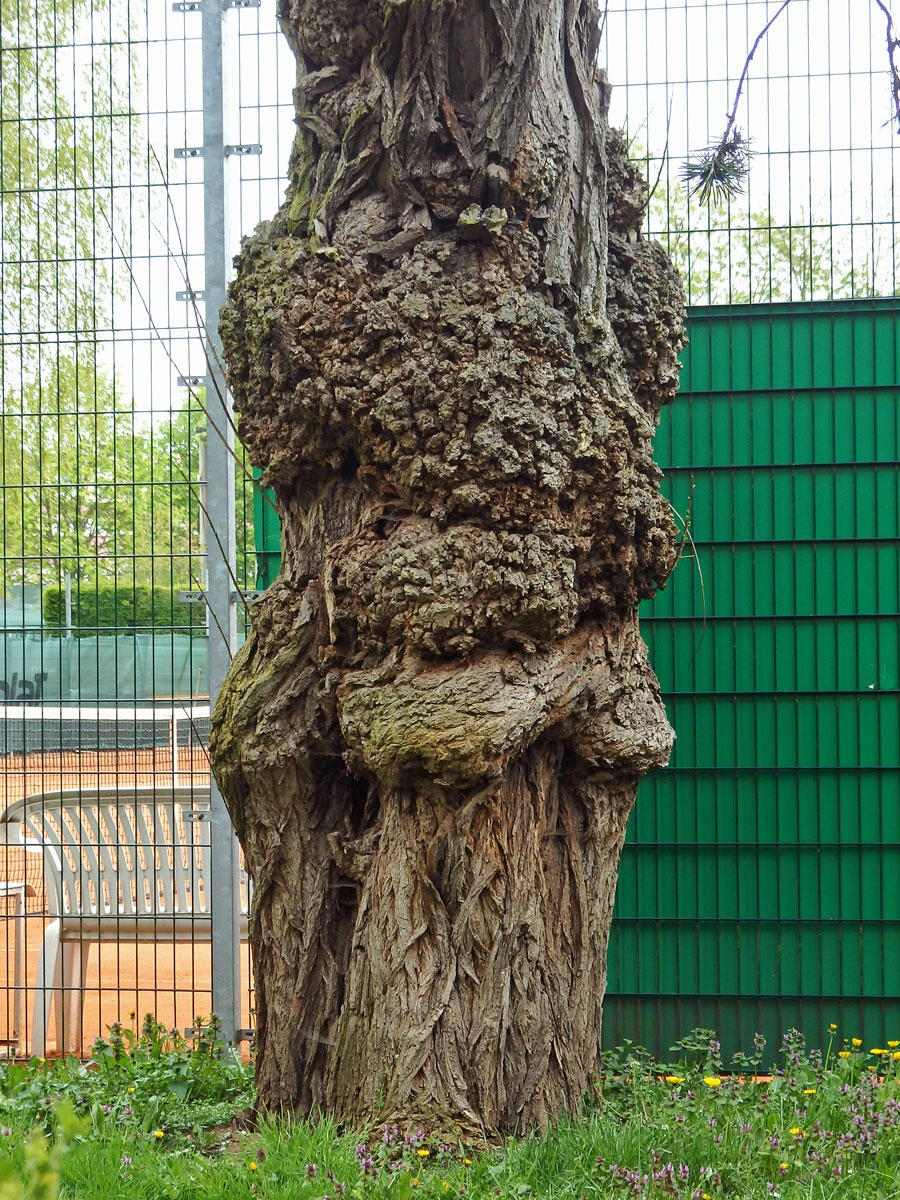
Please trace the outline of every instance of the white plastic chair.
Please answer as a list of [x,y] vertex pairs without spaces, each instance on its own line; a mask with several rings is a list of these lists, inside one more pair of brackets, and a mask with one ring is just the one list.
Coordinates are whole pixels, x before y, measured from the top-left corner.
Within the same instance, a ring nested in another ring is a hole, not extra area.
[[[82,1002],[91,944],[102,941],[151,942],[163,941],[194,942],[211,941],[210,888],[210,814],[208,789],[137,788],[59,791],[30,796],[11,804],[0,817],[8,843],[41,849],[50,918],[38,957],[31,1054],[45,1055],[51,1004],[55,1001],[57,1049],[82,1051]],[[247,876],[241,871],[241,939],[247,940],[249,896]]]
[[0,881],[0,900],[15,900],[15,909],[13,913],[5,912],[4,917],[14,919],[14,934],[15,940],[13,990],[13,1023],[10,1037],[0,1041],[0,1045],[7,1052],[24,1055],[26,1051],[23,1019],[24,1001],[25,949],[25,920],[27,899],[36,897],[36,892],[33,886],[25,880],[7,880]]

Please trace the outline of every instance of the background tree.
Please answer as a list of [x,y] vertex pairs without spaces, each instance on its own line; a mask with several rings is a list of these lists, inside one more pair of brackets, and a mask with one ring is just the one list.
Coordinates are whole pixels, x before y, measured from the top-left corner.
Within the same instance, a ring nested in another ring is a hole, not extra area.
[[199,445],[206,417],[197,404],[187,404],[156,424],[138,418],[109,385],[108,377],[94,373],[92,352],[83,366],[78,355],[62,354],[41,370],[40,378],[7,396],[6,411],[0,413],[0,443],[4,493],[2,544],[6,586],[37,581],[55,584],[68,573],[77,587],[113,582],[179,588],[199,587]]
[[[647,235],[660,242],[683,278],[688,304],[764,303],[864,297],[891,293],[891,254],[888,246],[873,238],[870,253],[861,259],[852,239],[853,229],[835,231],[832,223],[802,209],[779,220],[771,206],[738,216],[732,206],[704,208],[690,198],[685,187],[677,182],[666,188],[658,185],[650,198],[645,229]],[[646,172],[650,159],[637,158]]]
[[251,931],[256,978],[258,1082],[264,1104],[332,1108],[346,1120],[393,1119],[490,1131],[524,1129],[579,1101],[598,1066],[608,936],[620,848],[641,773],[667,760],[672,738],[637,625],[637,604],[665,580],[675,561],[675,533],[651,455],[659,408],[675,394],[683,315],[682,289],[662,250],[640,238],[646,194],[621,137],[607,128],[608,84],[595,70],[600,24],[593,0],[283,1],[279,16],[298,58],[297,125],[286,203],[244,246],[222,327],[243,442],[274,488],[285,534],[282,573],[263,598],[216,708],[210,751],[255,883]]
[[203,419],[198,403],[186,404],[163,421],[139,413],[115,376],[107,348],[118,308],[132,302],[127,267],[119,261],[141,210],[140,192],[132,189],[125,214],[117,213],[115,191],[135,170],[143,143],[133,110],[140,75],[127,36],[133,14],[116,0],[41,0],[30,6],[2,0],[2,85],[0,89],[0,453],[3,495],[1,591],[22,583],[59,585],[67,572],[79,586],[110,582],[191,588],[199,571],[197,489],[198,439]]

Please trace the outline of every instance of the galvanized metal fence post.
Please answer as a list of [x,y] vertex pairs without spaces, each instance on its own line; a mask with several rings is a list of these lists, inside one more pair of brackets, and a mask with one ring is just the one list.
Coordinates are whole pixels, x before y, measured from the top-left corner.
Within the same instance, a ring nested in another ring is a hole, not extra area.
[[[229,246],[226,177],[225,102],[225,36],[226,4],[221,0],[202,0],[204,230],[207,375],[205,393],[207,413],[207,449],[206,506],[209,526],[206,595],[209,617],[209,686],[211,711],[237,645],[236,601],[235,480],[231,404],[225,385],[217,317],[226,297],[226,265]],[[212,1005],[221,1022],[221,1036],[226,1044],[239,1040],[240,1014],[240,953],[238,849],[231,822],[215,781],[211,778],[211,817]]]

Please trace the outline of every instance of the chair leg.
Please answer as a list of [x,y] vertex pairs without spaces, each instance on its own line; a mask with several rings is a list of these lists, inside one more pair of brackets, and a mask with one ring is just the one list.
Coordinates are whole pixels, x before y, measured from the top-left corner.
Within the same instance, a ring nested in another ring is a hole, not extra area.
[[57,961],[52,984],[53,991],[52,996],[56,1041],[56,1054],[65,1054],[65,1005],[67,980],[66,975],[66,945],[62,942],[57,953]]
[[60,922],[58,919],[48,924],[39,952],[35,989],[31,1054],[43,1058],[46,1054],[46,1044],[51,1005],[53,1001],[54,987],[58,980],[60,964]]
[[91,942],[64,942],[62,952],[65,1032],[61,1048],[66,1053],[71,1051],[80,1057],[83,1049],[83,1002]]
[[14,1036],[16,1040],[16,1054],[23,1057],[26,1053],[26,1043],[24,1026],[25,966],[25,955],[26,951],[25,932],[26,895],[24,886],[17,897],[15,924],[14,996]]
[[66,1055],[72,1046],[75,1031],[73,1023],[73,1006],[77,992],[76,977],[80,982],[81,970],[81,948],[77,941],[63,941],[61,949],[62,979],[62,987],[57,999],[56,1007],[57,1013],[57,1052]]

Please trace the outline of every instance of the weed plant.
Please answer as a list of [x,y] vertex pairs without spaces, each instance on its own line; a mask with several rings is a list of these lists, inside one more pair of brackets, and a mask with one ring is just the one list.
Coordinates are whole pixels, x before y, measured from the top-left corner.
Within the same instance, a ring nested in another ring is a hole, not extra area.
[[0,1072],[0,1128],[38,1129],[51,1134],[58,1123],[55,1114],[60,1104],[66,1101],[74,1115],[89,1119],[90,1138],[101,1138],[111,1129],[133,1131],[136,1135],[186,1133],[229,1121],[253,1102],[252,1069],[235,1054],[222,1057],[217,1018],[195,1020],[197,1037],[190,1043],[174,1030],[168,1030],[148,1014],[137,1032],[121,1024],[111,1025],[108,1037],[95,1040],[89,1060],[32,1058],[28,1065],[10,1064]]
[[358,1132],[342,1131],[330,1119],[302,1122],[268,1116],[257,1125],[233,1120],[254,1101],[249,1067],[234,1056],[223,1056],[215,1020],[203,1026],[192,1044],[147,1019],[137,1034],[117,1025],[95,1043],[89,1063],[66,1060],[0,1068],[0,1200],[56,1200],[85,1200],[414,1200],[439,1197],[496,1198],[687,1200],[826,1200],[900,1200],[900,1041],[868,1048],[830,1028],[825,1052],[807,1050],[797,1032],[785,1034],[773,1075],[761,1075],[765,1042],[757,1035],[751,1053],[736,1055],[725,1071],[715,1033],[697,1029],[672,1048],[670,1062],[657,1064],[641,1047],[629,1043],[604,1057],[603,1071],[580,1110],[544,1133],[531,1133],[498,1146],[446,1143],[425,1129],[404,1130],[386,1123]]

